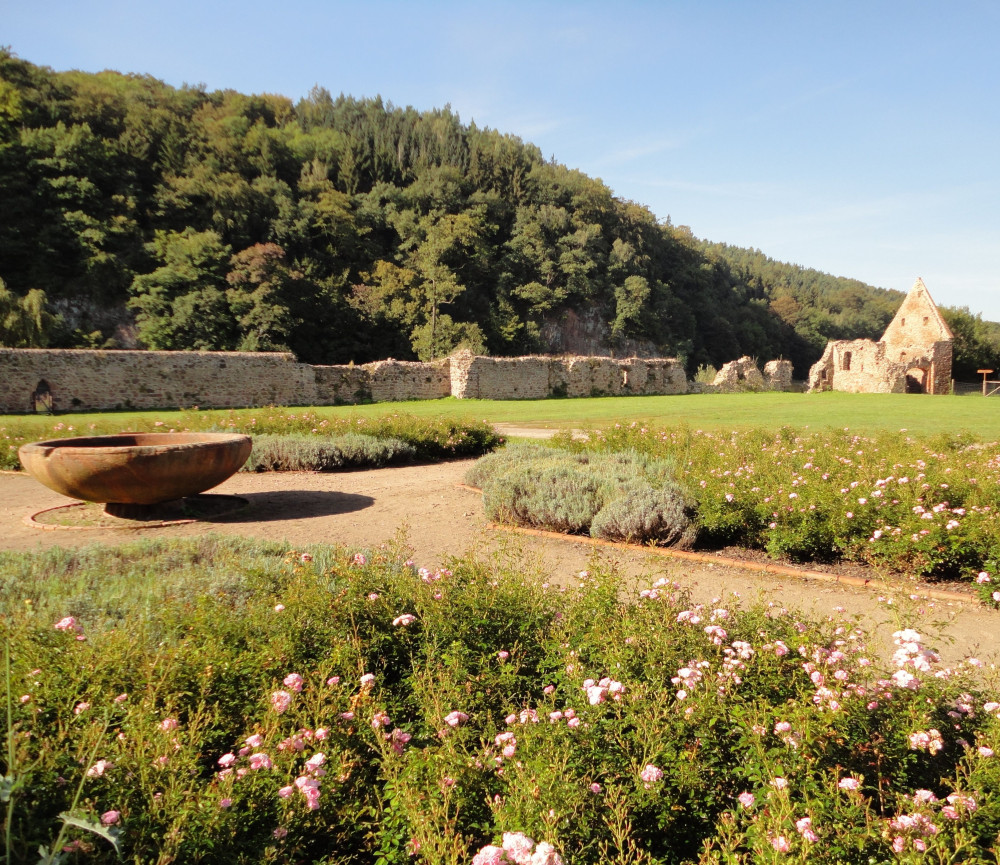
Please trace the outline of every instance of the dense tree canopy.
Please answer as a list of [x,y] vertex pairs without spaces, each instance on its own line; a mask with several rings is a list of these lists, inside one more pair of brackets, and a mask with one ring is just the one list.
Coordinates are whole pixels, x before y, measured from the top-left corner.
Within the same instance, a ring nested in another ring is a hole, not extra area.
[[[830,338],[878,337],[902,296],[773,260],[760,253],[697,240],[687,229],[658,221],[646,207],[616,198],[602,182],[543,158],[536,147],[497,131],[463,124],[449,107],[423,113],[374,99],[335,98],[321,87],[296,104],[283,96],[171,87],[146,75],[55,73],[0,49],[0,279],[0,344],[255,350],[290,349],[309,363],[440,357],[461,346],[500,355],[580,350],[679,355],[691,371],[748,354],[764,359],[788,357],[802,376]],[[998,353],[997,328],[963,309],[950,312],[962,341],[955,360],[964,369]]]

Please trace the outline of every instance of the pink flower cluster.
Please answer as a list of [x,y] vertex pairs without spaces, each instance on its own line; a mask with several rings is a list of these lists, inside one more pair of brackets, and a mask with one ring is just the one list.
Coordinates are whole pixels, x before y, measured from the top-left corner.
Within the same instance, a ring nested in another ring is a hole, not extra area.
[[[223,755],[216,760],[220,768],[216,776],[219,783],[230,779],[238,781],[251,772],[263,771],[275,769],[275,763],[266,751],[259,750],[264,743],[264,738],[259,732],[246,737],[243,746],[238,749],[238,755],[231,752]],[[288,799],[297,789],[305,799],[309,810],[319,809],[320,779],[326,775],[326,755],[319,751],[305,761],[302,771],[293,783],[279,789],[278,794],[281,799]],[[306,742],[325,739],[327,735],[326,729],[320,728],[315,731],[304,729],[280,742],[277,747],[278,751],[297,754],[305,750]],[[224,809],[231,806],[232,798],[226,797],[220,801],[219,807]],[[247,766],[236,767],[241,758],[246,758]]]
[[582,687],[586,694],[590,705],[594,706],[604,702],[609,697],[616,701],[620,701],[625,691],[624,685],[620,682],[604,676],[599,682],[589,678],[584,681]]
[[909,668],[922,672],[930,672],[932,668],[940,659],[939,655],[923,646],[921,642],[921,635],[913,629],[908,628],[893,633],[894,644],[898,647],[893,656],[893,661],[899,668]]
[[73,632],[76,636],[77,640],[82,641],[86,639],[82,625],[72,616],[66,616],[54,624],[54,629],[62,631]]
[[660,781],[664,776],[663,771],[658,767],[652,764],[647,764],[640,773],[640,778],[644,783],[645,789],[651,789],[653,784]]
[[533,839],[521,833],[504,833],[502,846],[488,845],[484,847],[473,857],[472,865],[563,865],[563,860],[551,845],[545,842],[540,842],[536,845]]
[[927,752],[932,755],[936,754],[944,748],[944,743],[940,732],[937,729],[933,728],[926,731],[920,731],[910,734],[909,738],[910,748],[914,750],[922,750]]

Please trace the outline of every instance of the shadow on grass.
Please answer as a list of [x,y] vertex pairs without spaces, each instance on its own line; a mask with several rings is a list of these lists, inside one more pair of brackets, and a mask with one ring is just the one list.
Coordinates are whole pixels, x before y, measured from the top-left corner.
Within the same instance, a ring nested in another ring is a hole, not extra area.
[[372,506],[375,500],[370,496],[332,491],[298,490],[281,490],[261,493],[244,493],[240,496],[248,501],[248,506],[233,514],[212,520],[217,523],[236,524],[247,522],[265,522],[344,514],[359,511]]

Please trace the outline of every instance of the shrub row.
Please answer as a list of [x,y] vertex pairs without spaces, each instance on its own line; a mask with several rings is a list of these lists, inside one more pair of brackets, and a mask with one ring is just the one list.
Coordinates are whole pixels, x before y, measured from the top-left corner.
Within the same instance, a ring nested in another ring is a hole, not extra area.
[[808,862],[991,861],[1000,825],[1000,724],[993,684],[984,685],[977,660],[946,670],[914,630],[902,629],[889,664],[868,653],[865,634],[849,619],[809,620],[773,605],[735,609],[732,598],[696,606],[680,588],[661,579],[635,595],[597,564],[562,590],[540,580],[522,562],[468,557],[435,572],[416,568],[397,550],[357,553],[323,546],[304,553],[267,543],[212,538],[0,556],[0,610],[4,621],[9,724],[2,765],[6,862],[56,861],[64,853],[92,862],[149,861],[240,863],[307,861],[325,865],[500,862],[500,845],[534,865],[609,862]]
[[284,471],[333,471],[341,469],[379,467],[396,462],[415,459],[417,452],[416,446],[396,438],[382,438],[356,433],[321,438],[314,436],[265,434],[253,436],[253,451],[241,470],[249,472]]
[[[483,484],[489,511],[497,518],[568,531],[587,531],[585,520],[569,521],[561,513],[551,514],[544,488],[533,495],[520,489],[535,464],[564,466],[562,485],[573,492],[560,494],[586,512],[590,486],[600,484],[607,471],[604,460],[613,454],[635,466],[653,489],[683,490],[681,497],[693,503],[699,544],[711,548],[732,544],[766,550],[770,555],[802,561],[852,560],[893,571],[931,578],[963,578],[976,580],[985,600],[1000,601],[994,574],[1000,554],[1000,446],[962,435],[919,440],[903,432],[861,436],[847,430],[817,432],[789,430],[712,433],[686,428],[660,429],[634,424],[591,432],[587,441],[573,441],[567,436],[556,439],[557,450],[511,451],[509,466],[496,454],[484,462],[497,468]],[[622,494],[616,506],[634,540],[662,540],[641,530],[653,505],[647,488],[640,494],[622,478]],[[565,469],[575,459],[576,470]]]
[[[310,438],[324,444],[331,438],[336,440],[333,451],[319,444],[311,453],[326,454],[339,450],[347,466],[382,465],[387,460],[410,458],[421,460],[439,460],[479,456],[492,450],[503,441],[486,422],[463,422],[440,418],[420,418],[400,412],[371,418],[347,415],[330,418],[309,410],[269,409],[238,411],[188,411],[159,420],[153,413],[143,416],[128,416],[127,430],[137,432],[211,431],[239,432],[253,436],[256,442],[262,436],[273,437],[266,442],[269,451],[280,450],[279,463],[287,459],[292,466],[297,462],[294,453],[310,454],[310,450],[302,440]],[[17,451],[21,444],[32,441],[88,435],[114,434],[125,430],[115,414],[108,414],[81,426],[65,420],[53,423],[51,418],[29,417],[6,419],[0,429],[0,469],[20,470]],[[281,446],[275,442],[278,435],[294,438]],[[370,439],[393,442],[382,446],[371,446]],[[363,461],[369,452],[376,461],[370,464]],[[336,467],[337,457],[333,455],[331,467]],[[343,438],[359,435],[366,439]],[[304,456],[306,464],[314,457]]]
[[467,473],[467,481],[483,490],[484,510],[493,520],[574,533],[589,533],[593,536],[606,539],[690,544],[693,539],[692,508],[688,499],[672,481],[672,461],[645,457],[633,452],[574,454],[542,446],[525,444],[507,447],[478,461]]

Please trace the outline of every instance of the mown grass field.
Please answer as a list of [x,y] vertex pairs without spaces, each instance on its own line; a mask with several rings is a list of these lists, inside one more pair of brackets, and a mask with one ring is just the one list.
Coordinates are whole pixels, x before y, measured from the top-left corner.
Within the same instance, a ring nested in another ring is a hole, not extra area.
[[[790,427],[819,429],[848,427],[857,432],[904,429],[915,436],[945,432],[968,432],[992,441],[1000,428],[1000,397],[854,394],[832,393],[816,394],[784,393],[719,394],[503,401],[446,399],[352,406],[287,408],[287,413],[314,413],[319,420],[352,417],[373,418],[401,412],[418,417],[436,417],[462,421],[483,420],[493,423],[571,428],[606,426],[618,422],[647,422],[663,426],[684,425],[706,430]],[[102,429],[112,422],[120,429],[152,429],[157,422],[169,428],[188,426],[191,412],[157,411],[45,416],[0,416],[0,429],[37,429],[39,437],[48,436],[60,423],[84,432],[90,424],[99,422]],[[197,414],[227,416],[230,412],[202,411]],[[232,415],[246,415],[252,410],[233,410]]]

